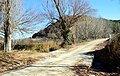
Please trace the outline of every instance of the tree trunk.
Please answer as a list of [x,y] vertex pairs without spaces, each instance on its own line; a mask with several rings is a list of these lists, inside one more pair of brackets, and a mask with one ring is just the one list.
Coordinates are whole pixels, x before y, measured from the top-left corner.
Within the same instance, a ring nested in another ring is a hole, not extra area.
[[6,19],[4,26],[4,35],[5,33],[4,38],[4,51],[6,52],[11,51],[11,31],[9,19],[10,18]]
[[4,3],[4,10],[3,8],[4,14],[4,19],[5,17],[4,24],[4,51],[6,52],[11,51],[11,32],[10,19],[10,13],[11,9],[10,11],[11,6],[10,8],[11,4],[11,0],[4,0],[5,5]]
[[63,40],[62,44],[61,42],[61,47],[65,47],[65,45],[71,45],[72,43],[70,39],[69,40],[69,36],[70,30],[64,30],[64,32],[62,32]]
[[11,51],[11,34],[5,33],[4,40],[4,51],[6,52]]

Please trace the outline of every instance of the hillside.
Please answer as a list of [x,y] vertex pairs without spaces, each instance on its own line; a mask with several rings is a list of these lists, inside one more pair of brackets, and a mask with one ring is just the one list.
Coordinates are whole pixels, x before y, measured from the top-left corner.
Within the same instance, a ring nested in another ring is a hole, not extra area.
[[41,30],[37,33],[36,33],[31,37],[34,38],[54,38],[58,39],[56,38],[60,39],[61,35],[59,27],[60,27],[60,26],[59,22],[55,22],[57,23],[54,23],[48,26],[43,30]]
[[[108,20],[100,18],[88,17],[87,17],[83,20],[78,19],[75,23],[74,23],[72,28],[70,28],[71,32],[72,35],[75,40],[84,39],[89,39],[93,38],[91,39],[95,38],[93,39],[99,38],[103,38],[108,37],[108,36],[111,31],[110,27],[108,25]],[[62,39],[60,27],[60,23],[58,22],[51,24],[45,28],[46,29],[41,30],[33,35],[32,38],[45,38],[58,39]]]
[[115,22],[119,22],[120,24],[120,20],[111,20],[109,21]]

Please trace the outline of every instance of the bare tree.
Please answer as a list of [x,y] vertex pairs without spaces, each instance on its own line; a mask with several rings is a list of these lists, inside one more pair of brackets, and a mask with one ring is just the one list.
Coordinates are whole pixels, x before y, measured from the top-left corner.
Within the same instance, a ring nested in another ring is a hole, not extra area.
[[67,44],[70,44],[71,42],[70,43],[68,36],[69,38],[70,29],[73,25],[78,19],[82,19],[82,17],[84,17],[86,15],[90,15],[91,12],[93,12],[93,9],[90,8],[87,1],[83,0],[46,0],[46,4],[44,6],[44,10],[46,11],[42,12],[42,16],[43,16],[49,20],[51,24],[52,23],[55,23],[53,22],[59,21],[60,23],[61,34],[63,38],[63,43],[60,45],[63,46]]
[[4,38],[4,51],[11,51],[11,38],[14,33],[18,32],[18,31],[22,33],[26,32],[31,31],[31,26],[36,24],[38,23],[37,18],[37,13],[34,12],[30,10],[26,10],[26,12],[24,8],[23,10],[22,1],[23,0],[1,0],[1,7],[2,5],[1,9],[2,8],[1,12],[3,13],[3,19],[4,17],[3,24],[1,24],[0,32],[3,34]]
[[108,36],[112,31],[110,28],[110,24],[109,26],[110,22],[109,21],[101,18],[87,17],[85,17],[84,20],[76,22],[75,25],[77,26],[73,27],[73,30],[75,37],[76,40],[82,40],[85,39],[83,40],[90,39],[104,38],[108,37]]

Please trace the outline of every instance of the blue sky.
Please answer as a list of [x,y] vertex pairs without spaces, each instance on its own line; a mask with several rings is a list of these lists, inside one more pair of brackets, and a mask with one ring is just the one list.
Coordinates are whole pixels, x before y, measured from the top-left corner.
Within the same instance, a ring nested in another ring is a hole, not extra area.
[[[108,19],[120,19],[120,0],[87,0],[92,8],[97,9],[97,10],[96,16],[98,17],[102,17]],[[30,8],[36,8],[36,10],[39,6],[39,9],[42,8],[40,7],[42,3],[43,4],[45,0],[25,0],[25,7]]]
[[[97,10],[96,15],[96,17],[100,17],[108,19],[116,20],[120,19],[120,0],[88,0],[89,3],[91,7]],[[25,7],[26,8],[34,8],[40,10],[41,9],[41,5],[43,4],[45,0],[24,0],[25,2],[24,1]],[[35,27],[37,28],[36,31],[35,31],[32,33],[24,36],[26,37],[30,37],[35,33],[39,31],[39,30],[44,28],[45,26],[42,24],[40,24]],[[18,38],[22,38],[24,37],[20,37]]]
[[90,4],[91,7],[97,9],[97,15],[98,17],[102,17],[108,19],[116,19],[114,20],[120,19],[120,0],[88,0]]

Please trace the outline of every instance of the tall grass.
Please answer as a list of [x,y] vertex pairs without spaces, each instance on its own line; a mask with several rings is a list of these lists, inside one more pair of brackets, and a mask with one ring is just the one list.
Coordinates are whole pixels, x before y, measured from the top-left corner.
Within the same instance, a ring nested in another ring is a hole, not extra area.
[[48,52],[53,51],[59,49],[60,41],[56,40],[40,39],[23,39],[25,40],[21,40],[17,41],[17,44],[15,45],[13,49],[16,50],[28,50],[42,52]]

